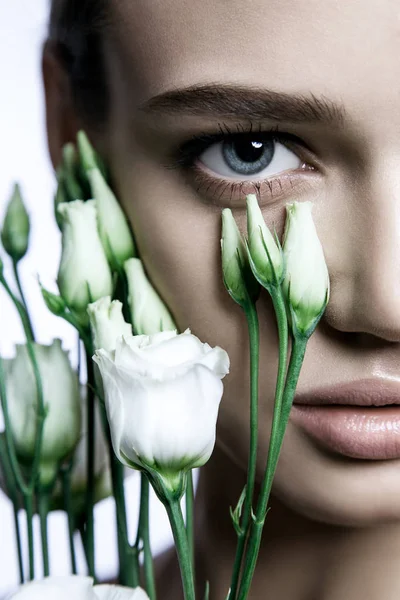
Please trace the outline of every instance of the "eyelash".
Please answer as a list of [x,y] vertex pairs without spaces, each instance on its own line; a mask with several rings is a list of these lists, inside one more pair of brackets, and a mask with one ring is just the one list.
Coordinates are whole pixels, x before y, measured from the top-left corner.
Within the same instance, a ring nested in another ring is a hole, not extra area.
[[[258,135],[262,134],[263,140],[267,137],[274,141],[282,143],[294,151],[293,146],[295,146],[300,159],[305,163],[298,147],[311,154],[311,150],[306,143],[295,135],[287,132],[281,132],[278,125],[263,131],[261,123],[256,126],[251,121],[247,126],[240,124],[236,124],[233,130],[231,125],[224,123],[218,123],[219,133],[204,132],[193,136],[181,144],[172,154],[164,167],[168,169],[182,169],[187,175],[194,176],[196,181],[200,182],[196,189],[197,194],[205,185],[207,193],[212,185],[216,186],[219,196],[213,203],[218,204],[225,192],[230,188],[230,197],[226,203],[231,203],[234,195],[243,199],[245,194],[254,193],[261,197],[261,186],[267,186],[270,198],[275,197],[274,185],[278,184],[278,196],[282,189],[282,182],[283,176],[274,176],[266,180],[252,181],[250,179],[242,181],[234,181],[213,177],[195,164],[200,155],[212,145],[222,141],[236,141],[246,135],[253,133]],[[293,175],[286,171],[284,178],[293,188]],[[315,170],[313,166],[303,164],[302,170]],[[253,191],[242,192],[245,186],[253,186]]]

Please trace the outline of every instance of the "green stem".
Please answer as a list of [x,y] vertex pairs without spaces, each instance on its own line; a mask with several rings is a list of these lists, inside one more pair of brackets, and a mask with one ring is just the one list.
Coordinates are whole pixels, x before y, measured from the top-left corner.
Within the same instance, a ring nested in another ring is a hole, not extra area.
[[84,518],[80,518],[77,525],[83,548],[87,566],[89,569],[89,565],[87,553],[86,534],[84,520]]
[[188,540],[190,554],[192,562],[193,568],[193,573],[195,577],[195,559],[194,536],[194,497],[193,476],[193,472],[191,469],[187,474],[187,483],[185,499],[186,515],[186,528]]
[[10,465],[9,457],[7,453],[6,442],[2,434],[0,436],[0,462],[4,474],[6,489],[11,501],[13,505],[13,511],[15,531],[20,581],[21,585],[24,581],[24,576],[20,527],[18,515],[19,508],[18,495],[15,478]]
[[34,331],[32,325],[32,321],[29,312],[28,307],[23,290],[19,274],[18,262],[14,260],[12,261],[15,280],[17,285],[21,300],[26,313],[26,324],[29,329],[32,341],[35,341]]
[[190,556],[186,530],[182,513],[179,499],[164,499],[164,504],[167,511],[172,530],[181,573],[184,595],[185,600],[195,600],[195,593],[192,563]]
[[68,534],[70,553],[72,574],[77,574],[77,569],[75,548],[74,541],[74,517],[72,509],[71,482],[71,474],[72,464],[67,468],[62,470],[61,475],[62,479],[63,499],[64,510],[66,511],[68,526]]
[[149,596],[150,600],[156,600],[156,594],[153,561],[150,544],[149,523],[149,482],[146,474],[142,472],[141,475],[141,487],[140,512],[137,536],[135,544],[136,550],[139,556],[139,549],[140,541],[143,541],[144,559],[144,572],[145,576],[146,590]]
[[277,438],[270,450],[273,460],[272,465],[268,465],[263,481],[256,513],[255,519],[252,526],[245,566],[239,594],[239,600],[246,600],[254,573],[261,541],[262,532],[266,516],[266,511],[273,480],[285,431],[291,408],[308,340],[304,338],[295,338],[293,344],[283,397],[283,405]]
[[91,577],[95,578],[95,554],[94,531],[94,504],[95,482],[95,475],[94,471],[95,463],[95,397],[93,392],[93,388],[95,384],[93,364],[90,349],[87,349],[86,353],[87,375],[87,422],[88,426],[87,447],[87,477],[86,500],[86,528],[85,532],[86,540],[86,546],[89,574]]
[[29,560],[29,580],[34,580],[35,576],[34,549],[33,524],[33,492],[29,492],[31,493],[24,494],[24,504],[26,513],[27,525],[28,546]]
[[24,583],[24,574],[22,554],[21,536],[19,520],[18,516],[19,510],[18,503],[17,499],[13,497],[12,500],[13,506],[14,520],[16,539],[17,547],[18,565],[19,569],[20,583]]
[[248,465],[248,474],[246,488],[246,493],[243,510],[243,515],[237,545],[229,596],[229,600],[235,600],[239,581],[240,572],[250,524],[255,482],[257,457],[258,433],[258,390],[259,368],[259,327],[257,311],[254,302],[246,307],[245,312],[248,326],[250,353],[250,445]]
[[120,572],[121,584],[130,587],[136,587],[140,585],[139,558],[137,549],[129,544],[125,495],[124,486],[124,467],[116,458],[113,451],[112,446],[110,446],[110,458],[112,466],[111,469],[113,485],[113,490],[116,506],[117,531],[118,537],[118,547],[120,555]]
[[14,294],[12,291],[3,275],[0,275],[0,282],[3,286],[5,290],[14,304],[20,317],[26,337],[29,341],[34,341],[28,315],[24,305]]
[[48,523],[49,501],[49,495],[47,491],[41,489],[38,493],[38,501],[40,521],[41,538],[42,546],[43,566],[44,576],[47,577],[50,573],[49,562],[48,539]]
[[101,417],[103,429],[108,446],[113,492],[115,503],[117,531],[118,550],[119,560],[119,581],[121,585],[135,588],[140,585],[139,570],[139,560],[138,553],[135,547],[131,547],[129,543],[127,517],[124,484],[124,467],[116,457],[113,449],[110,430],[104,405],[100,402]]

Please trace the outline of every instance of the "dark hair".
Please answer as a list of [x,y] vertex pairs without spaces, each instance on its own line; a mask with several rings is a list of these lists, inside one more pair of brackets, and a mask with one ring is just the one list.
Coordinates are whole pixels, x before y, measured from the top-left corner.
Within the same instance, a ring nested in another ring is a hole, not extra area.
[[108,15],[108,0],[51,0],[51,11],[48,35],[49,41],[53,43],[59,60],[69,76],[74,103],[79,114],[88,121],[89,126],[98,127],[106,120],[108,112],[108,92],[106,82],[106,72],[102,36]]

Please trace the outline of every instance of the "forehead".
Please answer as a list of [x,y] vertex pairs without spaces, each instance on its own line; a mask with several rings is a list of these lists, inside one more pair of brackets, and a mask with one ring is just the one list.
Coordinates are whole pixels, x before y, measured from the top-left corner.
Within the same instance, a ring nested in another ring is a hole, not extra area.
[[358,106],[368,97],[372,108],[378,108],[381,102],[398,109],[400,94],[400,3],[395,0],[213,0],[116,0],[113,5],[116,21],[117,42],[126,68],[124,75],[135,91],[135,101],[140,104],[153,96],[172,89],[213,82],[237,83],[241,85],[264,87],[290,93],[314,92],[327,95],[330,99]]

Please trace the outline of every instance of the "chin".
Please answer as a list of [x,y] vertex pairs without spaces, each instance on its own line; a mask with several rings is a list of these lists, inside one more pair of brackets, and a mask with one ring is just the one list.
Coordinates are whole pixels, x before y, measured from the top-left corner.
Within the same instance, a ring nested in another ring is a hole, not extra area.
[[285,437],[275,475],[272,491],[275,497],[293,512],[306,518],[317,522],[346,527],[365,527],[391,523],[400,523],[400,459],[382,460],[364,460],[351,458],[326,451],[301,435],[297,435],[293,432]]

